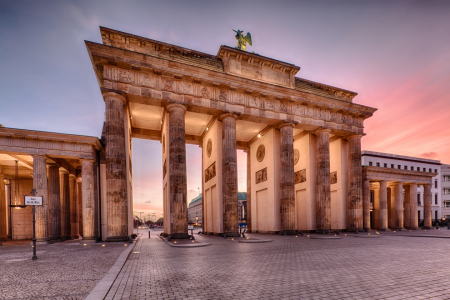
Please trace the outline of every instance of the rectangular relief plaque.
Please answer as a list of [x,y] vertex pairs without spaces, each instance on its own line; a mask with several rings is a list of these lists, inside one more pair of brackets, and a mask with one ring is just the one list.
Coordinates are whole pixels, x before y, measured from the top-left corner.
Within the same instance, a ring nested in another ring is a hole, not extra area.
[[295,184],[302,183],[302,182],[306,182],[306,169],[305,169],[295,172],[294,177],[295,175]]
[[333,172],[331,172],[330,175],[330,184],[336,184],[337,182],[337,171]]
[[256,184],[266,181],[267,181],[267,168],[268,167],[264,168],[263,169],[256,172]]
[[213,162],[205,171],[205,183],[216,176],[216,167],[215,163],[217,162]]

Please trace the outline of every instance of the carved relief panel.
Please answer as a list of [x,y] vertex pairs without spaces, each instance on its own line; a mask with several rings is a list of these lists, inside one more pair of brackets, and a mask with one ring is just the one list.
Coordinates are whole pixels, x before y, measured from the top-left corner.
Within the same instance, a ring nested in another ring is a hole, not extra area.
[[209,166],[205,171],[205,183],[216,176],[216,162],[215,162]]
[[306,169],[304,169],[299,171],[298,171],[294,173],[294,178],[295,184],[302,183],[302,182],[306,182]]
[[262,144],[258,146],[256,154],[256,159],[257,157],[258,162],[262,162],[265,156],[265,148],[263,144]]
[[255,176],[256,184],[266,181],[267,181],[267,167],[256,172]]

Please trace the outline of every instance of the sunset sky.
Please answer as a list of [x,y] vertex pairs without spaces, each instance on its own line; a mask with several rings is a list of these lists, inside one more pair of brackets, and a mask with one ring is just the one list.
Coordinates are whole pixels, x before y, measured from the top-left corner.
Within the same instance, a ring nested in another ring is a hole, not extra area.
[[[296,76],[358,92],[355,103],[378,108],[374,116],[365,122],[365,136],[362,149],[435,159],[450,164],[450,1],[191,1],[0,1],[0,123],[8,127],[100,136],[104,117],[104,104],[83,40],[101,43],[99,25],[216,55],[220,45],[236,46],[233,29],[241,29],[252,34],[253,46],[246,49],[272,58],[292,63],[302,68]],[[162,159],[160,142],[133,139],[133,176],[135,211],[162,214],[162,163],[154,163]],[[195,197],[201,184],[201,149],[197,146],[187,145],[188,199]],[[239,150],[239,191],[246,191],[246,156]]]

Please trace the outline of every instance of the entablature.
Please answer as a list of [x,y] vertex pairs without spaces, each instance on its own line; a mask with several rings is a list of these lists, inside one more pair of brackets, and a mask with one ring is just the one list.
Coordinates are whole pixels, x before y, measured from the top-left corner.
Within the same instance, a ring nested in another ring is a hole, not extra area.
[[432,178],[438,175],[437,173],[414,171],[395,169],[378,167],[370,166],[364,166],[363,169],[363,180],[380,181],[391,181],[407,183],[426,184],[432,184]]

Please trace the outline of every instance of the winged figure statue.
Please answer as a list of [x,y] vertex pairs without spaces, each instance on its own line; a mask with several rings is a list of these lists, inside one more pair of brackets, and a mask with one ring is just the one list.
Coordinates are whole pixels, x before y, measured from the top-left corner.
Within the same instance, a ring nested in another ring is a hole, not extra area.
[[241,50],[246,51],[247,43],[251,46],[252,46],[252,43],[250,31],[249,33],[248,31],[246,36],[243,35],[243,31],[239,30],[232,30],[237,33],[236,34],[235,37],[238,42],[237,49]]

